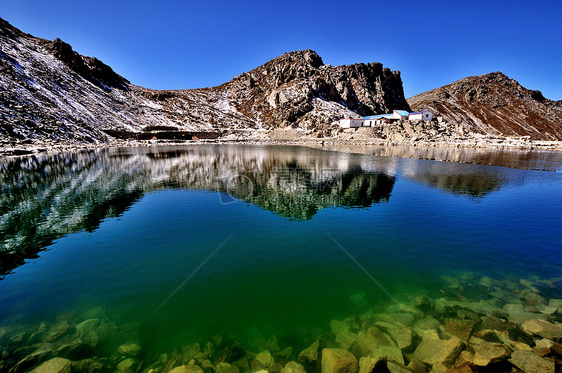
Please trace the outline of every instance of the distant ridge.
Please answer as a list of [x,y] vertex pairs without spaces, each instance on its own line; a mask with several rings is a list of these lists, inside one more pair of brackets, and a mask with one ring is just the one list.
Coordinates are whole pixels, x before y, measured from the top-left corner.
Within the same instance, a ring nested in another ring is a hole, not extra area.
[[554,101],[546,99],[540,91],[526,89],[513,79],[500,72],[495,72],[483,75],[465,78],[444,86],[409,98],[408,102],[413,110],[430,110],[436,115],[441,115],[448,122],[462,125],[471,132],[492,135],[515,136],[529,136],[535,140],[562,140],[562,101]]

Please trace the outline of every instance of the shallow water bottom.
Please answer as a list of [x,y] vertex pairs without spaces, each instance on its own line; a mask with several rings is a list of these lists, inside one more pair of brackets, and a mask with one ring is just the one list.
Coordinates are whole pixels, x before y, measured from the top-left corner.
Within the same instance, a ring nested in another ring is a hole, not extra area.
[[[179,366],[189,365],[199,369],[246,371],[280,371],[290,362],[298,362],[306,371],[314,371],[317,363],[330,364],[321,358],[322,351],[349,351],[353,359],[364,365],[383,359],[385,364],[414,367],[420,365],[429,370],[433,365],[451,367],[468,365],[476,370],[486,367],[495,371],[509,371],[513,365],[508,359],[516,351],[531,351],[553,367],[558,356],[551,350],[562,338],[562,278],[543,279],[535,276],[525,279],[509,278],[497,279],[473,273],[440,276],[440,287],[430,291],[420,289],[376,299],[366,292],[351,294],[346,298],[347,310],[322,321],[301,319],[292,325],[289,319],[267,325],[261,308],[261,318],[243,325],[217,319],[217,325],[203,324],[183,314],[156,313],[139,321],[126,322],[134,316],[99,306],[84,309],[74,308],[53,318],[33,323],[18,323],[16,319],[0,328],[0,338],[3,348],[2,370],[21,371],[52,362],[56,358],[66,359],[74,371],[123,371],[168,372]],[[449,345],[455,345],[456,350],[434,360],[436,351],[449,349]],[[318,362],[311,361],[307,356],[313,348],[319,351]],[[427,353],[425,345],[429,340],[438,341],[433,352]]]

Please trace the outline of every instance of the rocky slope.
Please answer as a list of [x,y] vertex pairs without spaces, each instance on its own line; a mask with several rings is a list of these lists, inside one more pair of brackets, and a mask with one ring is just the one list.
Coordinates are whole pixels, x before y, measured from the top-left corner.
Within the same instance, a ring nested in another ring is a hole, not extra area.
[[110,142],[115,137],[130,137],[143,131],[162,130],[216,132],[234,129],[268,129],[286,126],[292,126],[314,131],[344,116],[356,116],[386,112],[393,109],[410,109],[404,97],[400,73],[383,67],[380,63],[361,64],[335,67],[324,64],[318,54],[310,50],[287,53],[218,87],[189,90],[157,91],[135,86],[97,59],[78,55],[71,46],[58,39],[51,41],[38,38],[22,32],[0,18],[0,135],[4,146],[15,141],[65,143]]
[[516,81],[499,72],[495,72],[484,75],[465,78],[450,84],[409,98],[408,102],[413,110],[428,110],[443,117],[445,121],[463,126],[469,132],[495,136],[529,136],[534,140],[562,140],[562,101],[554,101],[546,99],[540,91],[526,89]]

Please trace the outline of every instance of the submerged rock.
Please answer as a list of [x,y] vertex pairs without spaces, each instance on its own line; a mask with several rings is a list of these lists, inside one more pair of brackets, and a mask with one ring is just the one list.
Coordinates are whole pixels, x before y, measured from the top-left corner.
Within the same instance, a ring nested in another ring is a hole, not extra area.
[[99,372],[112,371],[116,368],[110,363],[108,358],[103,358],[93,357],[95,358],[85,359],[81,360],[72,362],[72,372],[83,372],[88,373]]
[[550,299],[548,305],[549,307],[553,307],[558,309],[559,311],[557,312],[561,313],[562,307],[562,299]]
[[289,359],[293,353],[293,349],[292,347],[288,347],[284,349],[273,354],[274,359],[283,363],[286,363]]
[[425,318],[419,320],[414,324],[413,329],[418,336],[423,339],[439,339],[439,335],[438,335],[437,331],[440,325],[440,322],[428,314]]
[[463,303],[459,302],[459,305],[469,310],[481,315],[492,315],[496,317],[503,318],[507,318],[508,314],[505,310],[495,306],[485,301],[481,300],[479,302],[469,303]]
[[379,366],[385,364],[385,363],[384,359],[380,358],[370,357],[372,356],[368,356],[364,357],[361,357],[359,361],[359,373],[370,373],[374,371],[376,366]]
[[307,371],[313,371],[320,366],[322,350],[324,345],[320,341],[316,341],[310,346],[299,354],[297,361],[304,366]]
[[33,370],[32,373],[70,373],[72,366],[72,362],[67,359],[57,357],[52,359],[45,362],[38,367]]
[[306,373],[304,367],[300,364],[294,361],[291,361],[287,363],[283,369],[281,369],[280,373]]
[[389,334],[396,344],[400,349],[406,349],[412,345],[412,332],[409,328],[403,327],[396,327],[387,329],[388,334]]
[[132,358],[127,358],[120,362],[117,366],[117,370],[120,372],[133,372],[134,370],[133,366],[134,367],[136,363],[136,361]]
[[119,346],[117,350],[119,354],[124,355],[126,355],[134,357],[139,355],[141,351],[141,346],[135,343],[127,343],[129,344],[124,344]]
[[463,322],[463,320],[454,320],[456,321],[451,321],[444,325],[440,327],[443,332],[451,336],[457,337],[464,341],[468,341],[473,330],[474,322],[470,320],[467,322]]
[[416,298],[413,303],[413,306],[423,312],[428,312],[432,307],[432,302],[430,298],[426,296],[422,296]]
[[556,311],[557,313],[559,308],[557,307],[548,306],[543,304],[539,304],[536,306],[539,311],[543,314],[550,316],[556,313]]
[[423,339],[416,349],[414,355],[423,362],[430,365],[441,363],[449,368],[452,365],[464,347],[463,341],[458,338],[454,337],[448,340],[434,339]]
[[[451,298],[427,299],[413,295],[407,297],[410,303],[398,303],[387,307],[388,313],[376,313],[372,310],[343,320],[332,320],[330,324],[333,340],[324,330],[316,334],[326,336],[326,345],[318,340],[300,353],[295,363],[292,347],[273,353],[266,345],[279,350],[276,335],[265,344],[265,339],[252,351],[262,351],[257,354],[246,353],[237,340],[217,334],[202,352],[200,343],[174,349],[158,356],[148,351],[142,362],[135,358],[143,352],[138,342],[130,339],[129,330],[134,339],[134,326],[103,322],[95,318],[87,319],[74,326],[71,322],[44,323],[40,326],[20,326],[0,329],[0,339],[8,345],[5,351],[0,350],[0,370],[15,373],[48,368],[54,357],[63,359],[57,362],[71,361],[72,371],[116,371],[122,372],[199,373],[238,373],[243,372],[286,373],[370,373],[382,371],[399,372],[427,372],[429,367],[432,372],[489,372],[514,366],[517,372],[552,371],[555,358],[562,359],[562,348],[559,344],[562,340],[562,300],[555,299],[531,306],[525,301],[518,303],[506,303],[495,296],[491,300],[487,287],[470,280],[462,280],[454,293],[445,291],[440,294]],[[514,294],[521,294],[522,284],[497,281],[488,290],[506,287]],[[303,342],[282,336],[281,342],[296,345]],[[47,343],[42,339],[54,338]],[[533,292],[526,286],[526,293]]]
[[532,350],[530,346],[527,344],[522,342],[510,340],[509,333],[506,331],[498,332],[500,331],[495,331],[495,333],[498,338],[506,349],[507,352],[510,353],[516,350],[522,350],[520,349],[528,350]]
[[426,373],[427,369],[426,365],[422,363],[422,362],[415,358],[409,362],[409,363],[407,367],[413,372],[416,373]]
[[398,347],[394,346],[381,346],[370,353],[372,357],[384,360],[390,361],[394,361],[403,364],[405,363],[404,358],[402,352]]
[[455,361],[454,366],[459,366],[464,364],[468,364],[473,365],[474,358],[474,354],[466,350],[463,350],[459,355]]
[[544,338],[552,339],[557,340],[562,339],[562,326],[556,325],[548,322],[548,321],[540,319],[536,319],[525,321],[521,326],[522,330],[527,333],[537,335]]
[[398,363],[394,361],[388,361],[387,364],[387,368],[390,373],[411,373],[412,371],[403,364]]
[[526,310],[521,304],[508,304],[504,306],[504,310],[508,313],[507,317],[503,317],[515,324],[521,324],[528,320],[541,319],[546,319],[546,316],[542,314],[534,312],[530,312]]
[[488,288],[493,287],[491,286],[497,285],[497,281],[494,280],[487,276],[483,276],[480,280],[478,284],[483,287]]
[[226,339],[228,340],[221,341],[221,343],[217,349],[215,360],[215,363],[224,362],[231,364],[235,361],[241,359],[245,354],[244,350],[239,342],[232,339]]
[[162,362],[165,364],[162,370],[164,372],[168,372],[181,365],[182,363],[182,357],[177,349],[175,349],[168,354],[167,354],[161,358]]
[[[54,356],[52,349],[48,346],[43,346],[34,351],[33,348],[18,348],[16,353],[9,355],[4,351],[1,361],[10,368],[10,372],[14,373],[21,372],[33,367],[39,363],[44,362]],[[28,354],[29,351],[25,350],[31,350],[32,352]]]
[[494,330],[501,331],[507,331],[512,330],[516,328],[515,324],[506,320],[495,317],[491,315],[485,315],[482,319],[478,329]]
[[183,365],[176,367],[169,371],[169,373],[203,373],[203,369],[200,367],[196,365]]
[[330,323],[330,330],[332,334],[336,335],[342,331],[349,331],[350,327],[349,324],[343,321],[335,320],[331,320]]
[[81,338],[85,340],[85,341],[89,339],[90,332],[91,334],[98,326],[101,320],[97,319],[88,319],[76,325],[76,332],[79,338]]
[[336,335],[335,341],[343,348],[345,349],[349,349],[356,341],[358,337],[358,335],[349,331],[341,330]]
[[385,335],[379,330],[379,333],[375,333],[376,337],[371,334],[372,333],[359,332],[356,340],[352,347],[351,352],[358,358],[364,356],[368,356],[379,347],[385,345],[394,345],[391,339]]
[[52,342],[57,340],[68,334],[72,333],[75,329],[68,321],[64,320],[52,326],[45,334],[43,341],[46,342]]
[[[201,353],[201,347],[199,343],[197,343],[190,345],[186,346],[182,346],[181,350],[182,360],[184,362],[188,362],[195,357],[200,353]],[[208,357],[208,354],[206,355],[201,356],[203,359]]]
[[530,351],[524,350],[518,350],[513,352],[509,361],[516,367],[522,371],[526,373],[555,373],[555,365],[553,360],[547,359],[542,358]]
[[239,368],[234,365],[233,365],[226,363],[220,363],[216,365],[215,372],[218,373],[240,373],[240,372]]
[[415,322],[415,318],[413,314],[407,313],[393,313],[388,316],[392,317],[395,321],[395,325],[399,326],[403,326],[407,327],[411,326]]
[[358,373],[359,368],[357,360],[355,356],[350,352],[346,350],[342,349],[324,348],[322,351],[322,359],[321,363],[322,369],[322,373]]
[[270,352],[271,351],[265,350],[267,351],[262,351],[256,355],[255,360],[259,363],[261,367],[265,368],[269,368],[274,362],[274,360]]
[[479,345],[473,346],[475,352],[473,360],[473,364],[477,366],[487,366],[500,361],[505,360],[509,357],[504,347],[500,344],[493,343],[482,341]]
[[[214,366],[210,360],[206,359],[205,359],[200,362],[201,369],[202,368],[204,372],[205,373],[214,373],[216,370],[215,366]],[[248,370],[247,368],[246,370]],[[235,373],[237,373],[236,371]]]

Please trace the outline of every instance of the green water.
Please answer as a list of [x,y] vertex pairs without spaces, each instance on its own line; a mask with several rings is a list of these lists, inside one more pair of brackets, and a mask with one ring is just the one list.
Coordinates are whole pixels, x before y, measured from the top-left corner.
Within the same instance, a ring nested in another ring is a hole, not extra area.
[[[388,305],[422,294],[435,295],[447,284],[441,276],[467,276],[518,280],[537,276],[542,279],[561,277],[562,259],[562,173],[388,157],[296,147],[199,146],[195,147],[99,150],[2,162],[0,239],[1,245],[0,318],[7,324],[36,324],[70,314],[78,321],[91,307],[104,306],[109,318],[121,324],[140,322],[141,344],[155,351],[206,340],[217,333],[232,334],[247,346],[256,346],[272,336],[316,335],[329,328],[330,320],[359,315],[370,307],[385,309]],[[559,285],[550,290],[553,298],[559,297]]]

